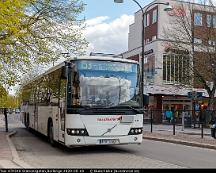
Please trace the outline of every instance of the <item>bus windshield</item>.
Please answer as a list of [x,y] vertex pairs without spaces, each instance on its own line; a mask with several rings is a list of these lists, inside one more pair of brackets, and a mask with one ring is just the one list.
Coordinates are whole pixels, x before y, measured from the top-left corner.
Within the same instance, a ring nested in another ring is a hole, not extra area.
[[[99,107],[103,108],[119,106],[124,105],[124,106],[139,107],[140,105],[137,100],[138,86],[138,64],[123,62],[118,62],[97,60],[91,61],[93,60],[81,60],[76,62],[77,70],[76,68],[77,74],[77,80],[79,81],[72,84],[74,85],[78,82],[79,91],[79,106],[95,107]],[[75,89],[75,86],[71,87]]]

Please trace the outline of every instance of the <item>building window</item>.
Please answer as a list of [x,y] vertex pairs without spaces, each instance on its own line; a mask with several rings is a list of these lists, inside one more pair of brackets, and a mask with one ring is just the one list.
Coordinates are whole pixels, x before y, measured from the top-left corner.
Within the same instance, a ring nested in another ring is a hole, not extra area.
[[163,79],[164,83],[169,84],[190,84],[190,79],[191,81],[190,74],[190,70],[189,72],[190,66],[190,59],[189,55],[171,54],[167,54],[163,56]]
[[212,16],[211,15],[207,15],[207,27],[211,27],[212,21]]
[[152,24],[156,23],[157,21],[157,10],[156,8],[153,12],[152,19]]
[[146,27],[149,26],[150,22],[149,23],[150,15],[148,13],[145,18],[145,25]]
[[201,44],[202,42],[202,40],[198,38],[194,38],[194,43],[197,44]]
[[152,41],[155,40],[156,40],[156,36],[152,36]]
[[213,16],[213,27],[216,28],[216,16]]
[[202,14],[200,13],[194,13],[194,25],[198,26],[202,26]]

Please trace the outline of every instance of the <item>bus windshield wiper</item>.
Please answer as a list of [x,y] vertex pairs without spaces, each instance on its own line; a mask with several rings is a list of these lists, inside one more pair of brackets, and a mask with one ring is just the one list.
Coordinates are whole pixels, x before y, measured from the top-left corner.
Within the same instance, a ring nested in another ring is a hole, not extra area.
[[134,111],[139,113],[141,111],[139,110],[138,110],[135,108],[129,105],[117,105],[115,106],[105,107],[106,109],[115,108],[129,108]]
[[89,106],[81,106],[81,109],[82,107],[85,112],[85,110],[96,109],[103,109],[103,107]]

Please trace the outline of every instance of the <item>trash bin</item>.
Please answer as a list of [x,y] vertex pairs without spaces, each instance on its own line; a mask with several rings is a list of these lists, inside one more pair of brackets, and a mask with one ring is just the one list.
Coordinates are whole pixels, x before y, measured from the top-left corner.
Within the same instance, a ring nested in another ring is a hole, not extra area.
[[184,119],[184,127],[191,127],[192,121],[190,116],[185,116]]

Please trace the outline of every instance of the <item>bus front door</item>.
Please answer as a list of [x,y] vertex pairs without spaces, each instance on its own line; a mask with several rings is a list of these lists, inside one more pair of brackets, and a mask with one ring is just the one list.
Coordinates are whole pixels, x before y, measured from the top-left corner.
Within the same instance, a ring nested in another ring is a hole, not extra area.
[[59,141],[63,142],[63,143],[65,142],[64,138],[65,132],[65,101],[61,100],[60,102],[59,113]]

